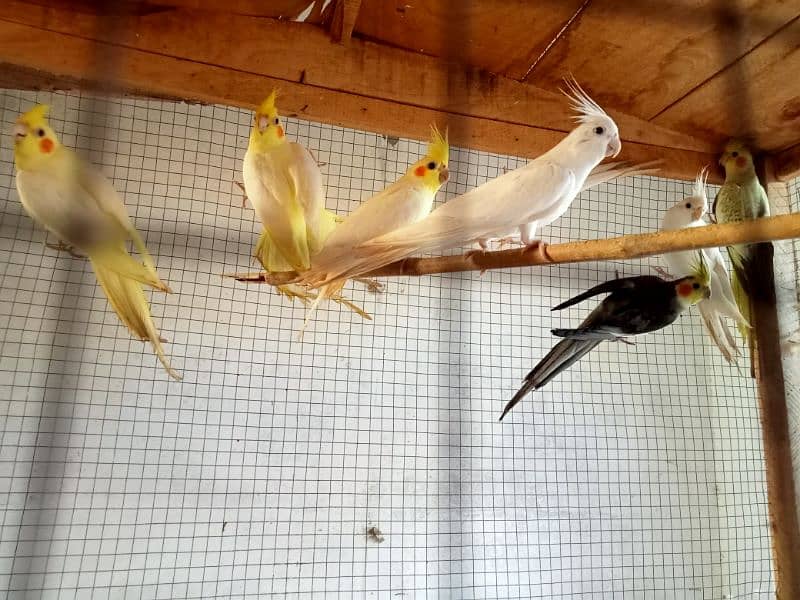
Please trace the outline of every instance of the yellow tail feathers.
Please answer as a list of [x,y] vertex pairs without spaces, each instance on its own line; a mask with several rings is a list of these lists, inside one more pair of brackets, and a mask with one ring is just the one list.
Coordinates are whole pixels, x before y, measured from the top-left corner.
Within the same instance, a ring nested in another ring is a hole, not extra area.
[[[119,252],[113,252],[117,260],[109,259],[109,253],[103,253],[98,257],[92,254],[90,259],[97,278],[110,304],[121,320],[137,338],[150,341],[159,360],[171,377],[180,380],[181,376],[171,367],[162,347],[162,341],[150,314],[150,309],[142,287],[141,278],[130,275],[134,270],[128,262],[139,265],[143,271],[147,271],[144,266],[125,253],[127,261],[119,258]],[[170,289],[158,279],[159,284],[158,289]],[[154,285],[147,280],[148,285]]]
[[254,255],[263,267],[265,271],[272,273],[294,271],[294,267],[284,258],[282,253],[273,242],[268,231],[262,228],[262,232],[259,238],[256,246]]
[[[747,323],[752,323],[750,307],[750,300],[745,290],[735,269],[733,269],[731,275],[731,286],[735,302],[741,314],[745,319]],[[748,340],[750,336],[750,328],[742,322],[737,324],[739,331],[745,340]]]

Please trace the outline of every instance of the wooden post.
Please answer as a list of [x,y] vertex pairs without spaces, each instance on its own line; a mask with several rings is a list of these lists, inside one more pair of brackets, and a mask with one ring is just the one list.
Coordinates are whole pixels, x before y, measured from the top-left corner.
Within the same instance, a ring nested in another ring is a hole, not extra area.
[[[787,408],[776,299],[773,261],[774,245],[761,243],[755,246],[759,266],[764,265],[755,294],[751,294],[751,309],[755,335],[755,366],[764,450],[770,529],[772,539],[776,588],[776,597],[781,600],[794,600],[800,598],[800,527],[795,489]],[[772,165],[768,162],[765,166],[765,180],[769,183],[774,180]]]

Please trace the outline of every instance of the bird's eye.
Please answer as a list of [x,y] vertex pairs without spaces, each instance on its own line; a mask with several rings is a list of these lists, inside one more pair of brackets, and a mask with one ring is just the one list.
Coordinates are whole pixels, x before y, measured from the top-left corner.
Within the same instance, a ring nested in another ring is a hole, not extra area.
[[686,208],[689,209],[691,208],[691,203],[687,202],[685,205]]
[[38,128],[36,131],[36,135],[39,137],[43,137],[45,136],[45,132],[43,128]]
[[278,125],[279,123],[280,122],[278,117],[275,117],[273,121],[275,125]]
[[436,162],[435,162],[432,161],[427,164],[427,169],[432,170],[433,170],[437,167]]
[[594,132],[598,135],[602,135],[604,132],[605,131],[603,127],[599,126],[597,127],[595,127]]
[[694,283],[692,287],[696,290],[700,289],[700,284],[698,283]]
[[738,152],[737,151],[733,151],[731,155],[731,156],[735,158],[736,157],[738,156]]

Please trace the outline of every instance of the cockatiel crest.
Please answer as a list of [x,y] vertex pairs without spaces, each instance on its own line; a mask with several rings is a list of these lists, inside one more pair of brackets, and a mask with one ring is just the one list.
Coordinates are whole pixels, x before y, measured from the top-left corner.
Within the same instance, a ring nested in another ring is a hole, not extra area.
[[50,108],[47,104],[38,104],[17,118],[14,128],[15,158],[18,168],[31,170],[44,165],[60,144],[55,133],[50,126],[47,120]]
[[422,179],[425,186],[435,192],[449,179],[448,165],[449,161],[449,147],[446,130],[443,136],[436,126],[431,126],[431,136],[426,155],[410,167],[408,172],[414,176]]
[[686,227],[693,223],[700,221],[708,209],[708,203],[705,189],[708,173],[708,167],[704,167],[698,174],[693,185],[692,195],[677,203],[666,212],[663,222],[663,229],[668,230],[674,230]]
[[570,76],[564,79],[566,89],[561,89],[562,93],[570,99],[572,107],[578,114],[572,118],[583,126],[587,126],[582,139],[583,142],[594,142],[599,139],[607,143],[605,157],[614,157],[618,155],[621,149],[621,143],[617,126],[613,120],[580,86],[574,78]]
[[273,90],[270,94],[258,107],[254,116],[254,124],[251,136],[251,141],[257,148],[266,149],[273,147],[285,141],[285,132],[275,103],[277,96],[277,90]]

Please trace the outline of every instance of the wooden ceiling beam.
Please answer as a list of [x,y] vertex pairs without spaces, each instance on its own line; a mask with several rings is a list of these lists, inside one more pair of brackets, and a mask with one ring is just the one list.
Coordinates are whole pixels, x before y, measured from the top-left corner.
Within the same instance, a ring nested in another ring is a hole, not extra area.
[[334,42],[346,45],[349,45],[353,30],[360,8],[361,0],[336,0],[333,17],[331,24],[331,37]]
[[[36,73],[44,86],[49,79],[80,86],[209,103],[228,104],[252,109],[271,88],[280,88],[284,114],[296,114],[306,119],[425,140],[430,122],[450,129],[452,143],[464,147],[528,157],[538,156],[560,140],[574,125],[564,96],[499,77],[481,74],[460,67],[449,70],[432,58],[355,40],[347,47],[332,42],[324,30],[311,25],[221,14],[212,23],[194,11],[176,10],[131,17],[98,17],[8,0],[0,9],[0,62]],[[692,180],[700,166],[716,161],[708,145],[693,138],[655,127],[630,116],[612,113],[621,129],[624,158],[640,161],[663,158],[662,175]]]
[[775,179],[779,181],[784,182],[800,177],[800,143],[783,151],[773,154],[769,157],[771,161]]

